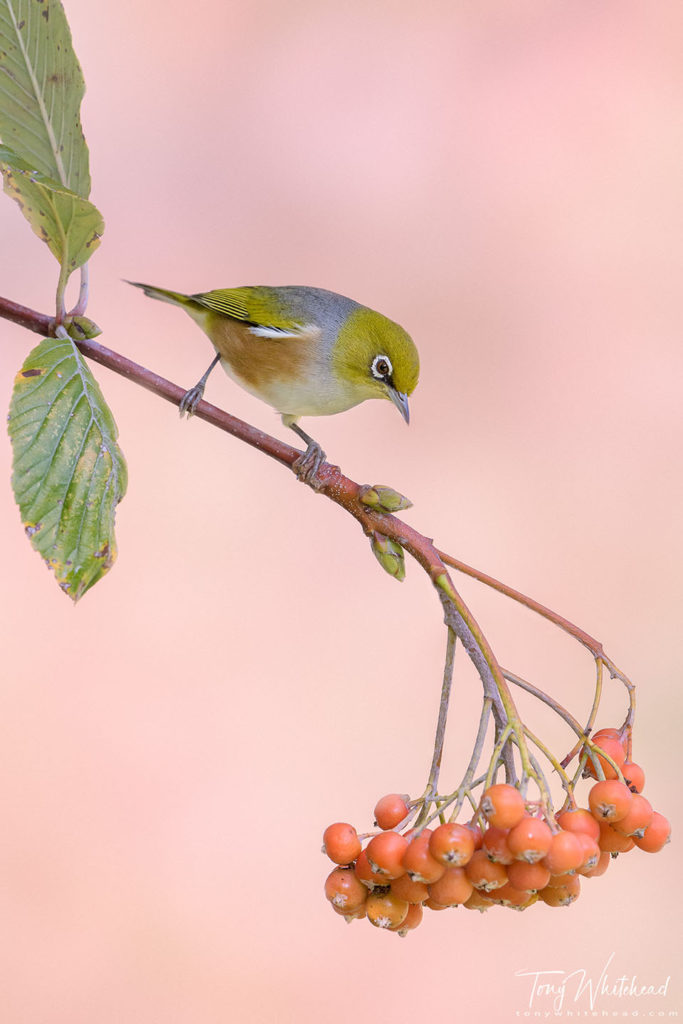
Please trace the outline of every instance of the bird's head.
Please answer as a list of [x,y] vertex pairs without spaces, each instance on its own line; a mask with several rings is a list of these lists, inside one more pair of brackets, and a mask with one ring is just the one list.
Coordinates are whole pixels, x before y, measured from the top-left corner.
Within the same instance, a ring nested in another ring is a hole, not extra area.
[[350,313],[340,329],[333,351],[334,372],[356,393],[359,402],[372,398],[390,399],[398,408],[406,422],[409,422],[408,397],[417,385],[419,373],[419,357],[414,342],[402,327],[380,314],[366,307],[358,307]]

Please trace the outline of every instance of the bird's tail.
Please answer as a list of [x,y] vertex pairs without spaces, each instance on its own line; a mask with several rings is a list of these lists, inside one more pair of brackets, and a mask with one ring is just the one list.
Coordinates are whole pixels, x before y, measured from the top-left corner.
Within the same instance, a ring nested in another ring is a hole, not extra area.
[[146,295],[150,297],[158,300],[185,307],[192,304],[192,300],[190,296],[183,294],[142,283],[129,281],[125,282],[143,290]]

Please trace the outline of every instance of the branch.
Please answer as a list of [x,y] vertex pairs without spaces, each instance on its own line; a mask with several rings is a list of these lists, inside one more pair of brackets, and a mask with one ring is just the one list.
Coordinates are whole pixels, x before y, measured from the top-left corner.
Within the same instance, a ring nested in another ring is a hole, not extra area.
[[576,640],[589,650],[595,659],[600,659],[608,670],[612,678],[616,678],[623,682],[630,694],[634,689],[632,682],[605,654],[602,643],[564,617],[532,598],[442,551],[437,551],[439,556],[445,564],[493,589],[519,603],[551,622]]
[[[369,538],[378,532],[401,545],[428,574],[442,602],[446,625],[462,642],[481,679],[485,695],[491,700],[497,733],[505,736],[500,748],[508,780],[513,783],[516,778],[512,741],[519,750],[523,772],[522,784],[533,774],[522,723],[517,712],[510,690],[488,641],[454,586],[446,568],[446,561],[453,565],[456,561],[436,550],[432,541],[395,516],[373,510],[361,502],[361,486],[343,475],[337,466],[323,462],[318,471],[314,489],[339,505],[352,515]],[[84,355],[178,406],[185,393],[184,389],[91,339],[76,339],[75,343]],[[203,400],[197,404],[195,415],[259,450],[292,470],[300,452]],[[54,336],[55,324],[50,318],[0,297],[0,315],[44,336]]]
[[[75,343],[83,355],[119,374],[177,406],[186,390],[129,359],[91,339],[75,339]],[[300,454],[296,449],[268,435],[205,401],[200,401],[195,415],[260,450],[289,468]],[[53,318],[39,313],[4,298],[0,297],[0,317],[10,320],[44,337],[54,337],[56,326]]]
[[[440,593],[456,598],[459,612],[457,633],[463,632],[464,621],[468,651],[474,646],[480,648],[483,634],[455,591],[444,564],[431,541],[394,516],[371,509],[360,501],[361,486],[343,475],[337,466],[323,462],[318,472],[319,483],[315,489],[346,509],[359,523],[368,537],[376,531],[397,541],[415,558],[440,588]],[[91,339],[73,339],[82,354],[177,406],[187,390]],[[197,404],[195,415],[259,450],[290,469],[301,453],[290,445],[280,441],[203,400]],[[0,315],[44,337],[55,336],[55,324],[52,318],[0,297]],[[499,674],[503,688],[507,687],[490,649],[484,640],[486,650],[480,652],[494,675]]]
[[29,330],[39,334],[43,337],[51,337],[55,335],[52,327],[52,319],[48,316],[39,313],[5,298],[0,297],[0,317],[11,321]]
[[594,638],[562,616],[538,602],[490,576],[443,552],[438,552],[446,564],[486,585],[521,604],[552,622],[572,636],[588,649],[596,657],[603,657],[603,651],[602,644]]

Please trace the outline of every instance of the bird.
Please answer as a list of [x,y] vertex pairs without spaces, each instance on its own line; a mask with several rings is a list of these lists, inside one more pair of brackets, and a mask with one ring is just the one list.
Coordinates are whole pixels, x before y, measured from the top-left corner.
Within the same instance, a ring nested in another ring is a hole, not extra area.
[[278,411],[284,425],[294,431],[307,447],[292,467],[302,481],[314,484],[319,468],[327,456],[320,445],[298,425],[302,416],[334,415],[370,399],[389,399],[409,424],[409,399],[419,380],[419,355],[412,338],[401,326],[378,312],[351,299],[323,288],[303,286],[247,286],[187,294],[137,282],[127,281],[152,298],[182,307],[208,336],[216,355],[198,383],[187,391],[180,402],[180,414],[192,415],[202,397],[210,374],[219,361],[227,374],[240,386]]

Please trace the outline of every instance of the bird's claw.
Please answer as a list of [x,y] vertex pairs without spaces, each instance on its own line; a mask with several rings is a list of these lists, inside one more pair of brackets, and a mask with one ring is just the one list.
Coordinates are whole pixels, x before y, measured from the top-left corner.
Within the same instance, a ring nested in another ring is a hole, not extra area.
[[321,483],[318,479],[317,474],[320,467],[326,459],[326,454],[323,450],[320,445],[315,442],[311,442],[297,460],[291,465],[299,481],[307,484],[315,489],[320,489]]
[[197,384],[186,392],[183,396],[179,404],[179,411],[181,418],[185,414],[190,417],[195,413],[198,403],[202,400],[204,392],[204,385]]

